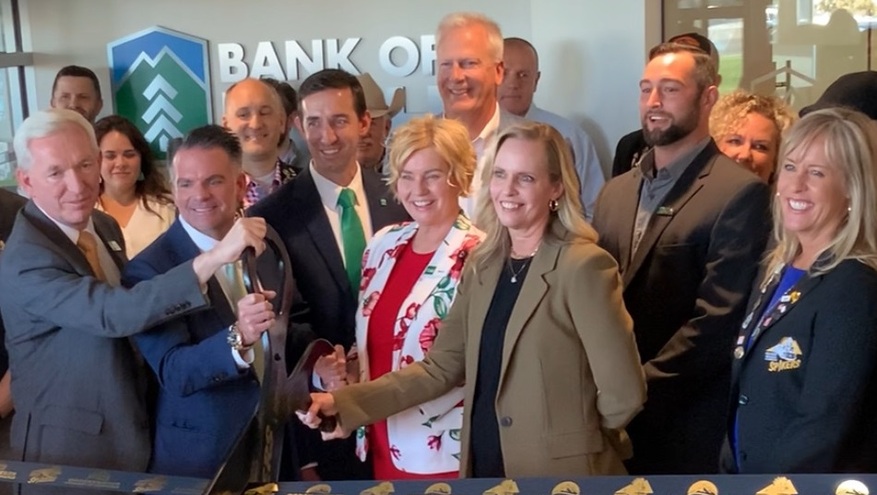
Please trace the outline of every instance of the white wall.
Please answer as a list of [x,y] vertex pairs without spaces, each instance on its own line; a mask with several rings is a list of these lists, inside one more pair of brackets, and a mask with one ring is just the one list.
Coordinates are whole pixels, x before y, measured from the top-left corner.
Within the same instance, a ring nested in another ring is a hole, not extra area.
[[54,73],[63,65],[74,64],[92,67],[100,77],[106,99],[110,93],[106,43],[157,24],[209,40],[215,116],[221,113],[221,94],[228,84],[219,82],[216,44],[230,42],[241,43],[251,55],[260,41],[272,41],[282,61],[285,40],[296,40],[308,48],[311,39],[362,37],[350,59],[361,72],[370,72],[383,87],[406,86],[411,110],[427,110],[427,94],[435,79],[419,70],[405,78],[391,77],[381,70],[377,56],[381,42],[394,35],[404,36],[419,41],[421,35],[432,34],[440,17],[454,10],[478,10],[497,20],[505,34],[529,38],[540,52],[542,77],[536,103],[584,125],[594,139],[605,168],[609,168],[616,139],[637,126],[636,89],[644,59],[645,47],[659,38],[659,2],[648,0],[443,0],[428,2],[420,0],[295,0],[223,1],[207,0],[23,0],[26,46],[35,52],[32,104],[41,109],[48,105]]

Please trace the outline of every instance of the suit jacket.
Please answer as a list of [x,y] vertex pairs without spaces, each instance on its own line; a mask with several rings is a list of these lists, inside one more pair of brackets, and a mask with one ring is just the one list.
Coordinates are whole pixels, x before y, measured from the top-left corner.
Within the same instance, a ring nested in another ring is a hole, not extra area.
[[[289,332],[287,342],[287,364],[294,365],[309,342],[318,336],[349,349],[355,340],[355,313],[359,291],[351,289],[340,252],[309,168],[248,210],[247,215],[262,217],[276,230],[286,247],[299,290],[308,307],[306,319],[295,319],[296,323],[310,323],[310,332]],[[308,432],[315,446],[320,476],[327,480],[371,478],[371,470],[355,459],[355,440],[337,441],[322,444],[317,433]],[[378,174],[362,173],[363,187],[367,198],[373,229],[407,220],[408,214],[392,197]],[[301,452],[303,459],[312,458],[314,452]],[[304,315],[300,310],[292,313]]]
[[716,473],[725,423],[730,377],[730,352],[768,232],[769,189],[758,178],[721,154],[712,141],[690,163],[652,216],[635,255],[631,256],[631,240],[643,174],[638,168],[611,180],[601,193],[593,223],[600,235],[600,244],[618,260],[624,284],[624,303],[633,318],[638,347],[648,382],[649,397],[643,412],[628,427],[635,453],[628,466],[632,473]]
[[650,148],[644,138],[642,128],[627,134],[621,138],[617,144],[613,161],[612,172],[612,178],[624,174],[633,168]]
[[[17,195],[4,189],[0,189],[0,255],[2,255],[3,250],[11,232],[15,218],[18,212],[26,203],[27,199]],[[2,344],[5,334],[5,329],[3,325],[2,317],[0,317],[0,378],[8,369],[8,355],[5,348]]]
[[[723,466],[727,471],[745,473],[869,473],[877,471],[877,374],[877,272],[861,262],[847,259],[826,274],[803,277],[772,309],[767,307],[778,281],[778,275],[763,291],[754,291],[747,318],[738,338],[732,375],[732,396],[729,429],[733,434],[736,419],[739,464],[735,463],[729,441],[723,451]],[[747,351],[743,352],[747,339],[751,339]],[[759,331],[755,339],[751,337],[757,327]]]
[[[239,370],[233,358],[231,349],[227,342],[227,329],[235,320],[235,313],[215,276],[207,284],[207,294],[212,304],[210,308],[168,321],[134,337],[135,342],[157,378],[160,386],[155,414],[156,427],[150,471],[163,474],[212,478],[228,454],[238,434],[246,425],[259,401],[260,386],[251,369]],[[198,256],[200,251],[177,219],[171,228],[126,265],[123,276],[123,285],[130,286],[148,280]]]
[[[180,267],[150,283],[143,283],[130,290],[110,286],[96,280],[84,255],[62,231],[30,201],[19,214],[0,263],[0,303],[7,326],[6,343],[9,352],[13,394],[17,410],[13,423],[12,444],[20,460],[132,471],[145,471],[149,457],[149,425],[143,394],[140,370],[130,343],[125,337],[190,310],[204,306],[206,302],[190,263]],[[124,248],[123,236],[117,225],[109,216],[95,211],[92,216],[98,237],[108,246],[113,243]],[[125,253],[108,248],[121,271]]]
[[[631,329],[632,322],[623,306],[616,261],[593,243],[570,239],[558,221],[552,227],[554,238],[545,239],[532,261],[506,330],[496,399],[497,421],[507,477],[543,476],[575,476],[625,474],[621,460],[630,452],[623,428],[640,409],[645,397],[644,379]],[[440,396],[465,380],[464,419],[462,435],[461,477],[470,476],[471,405],[474,399],[483,323],[500,276],[507,276],[505,259],[496,259],[479,271],[468,265],[453,305],[431,350],[424,360],[370,382],[341,389],[334,394],[341,424],[346,428],[355,428]]]
[[[483,239],[485,234],[474,227],[461,213],[394,316],[392,360],[391,370],[396,371],[415,361],[422,360],[433,344],[443,320],[455,299],[456,291],[465,263],[471,252]],[[459,433],[462,427],[464,390],[461,386],[444,395],[390,417],[387,421],[388,443],[399,451],[393,462],[397,468],[406,472],[426,474],[455,472],[459,470],[460,444]],[[364,257],[360,302],[356,315],[356,333],[361,383],[371,379],[368,346],[371,317],[384,291],[394,282],[394,268],[401,252],[411,242],[420,227],[415,221],[383,228],[370,242]],[[357,436],[357,451],[363,461],[368,449],[368,438]]]

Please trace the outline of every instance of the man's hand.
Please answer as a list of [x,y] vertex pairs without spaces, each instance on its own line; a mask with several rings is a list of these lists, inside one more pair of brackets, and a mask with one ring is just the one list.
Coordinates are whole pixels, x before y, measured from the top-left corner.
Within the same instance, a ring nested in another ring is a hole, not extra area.
[[249,294],[238,301],[237,305],[238,309],[237,314],[238,315],[237,326],[238,330],[241,334],[242,342],[245,346],[250,346],[260,339],[263,332],[272,327],[275,321],[275,314],[269,301],[276,296],[276,292],[267,290],[263,292],[255,294]]
[[237,261],[240,257],[242,252],[248,247],[253,247],[258,255],[264,251],[265,247],[264,238],[267,232],[267,226],[264,219],[256,217],[246,217],[237,220],[232,228],[220,242],[212,249],[196,257],[193,263],[194,270],[201,284],[205,284],[222,265]]
[[[311,393],[312,404],[307,412],[296,411],[298,418],[307,426],[312,429],[318,429],[322,421],[321,417],[336,416],[337,414],[334,397],[328,393]],[[342,428],[339,420],[334,431],[330,432],[321,432],[322,440],[330,440],[334,439],[347,438],[352,432]]]
[[334,354],[322,356],[315,362],[314,370],[320,379],[324,389],[328,391],[332,391],[347,385],[347,371],[346,358],[343,346],[336,345]]

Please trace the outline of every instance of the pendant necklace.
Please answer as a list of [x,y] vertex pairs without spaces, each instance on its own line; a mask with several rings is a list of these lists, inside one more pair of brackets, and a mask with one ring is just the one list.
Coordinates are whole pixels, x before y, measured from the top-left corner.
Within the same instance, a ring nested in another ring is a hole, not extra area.
[[[507,263],[509,270],[512,276],[510,280],[512,284],[516,284],[518,280],[518,276],[524,271],[538,250],[538,246],[528,257],[524,258],[518,258],[518,255],[512,249],[511,257],[507,259]],[[524,259],[524,262],[521,266],[516,272],[513,267],[511,261],[512,257],[513,257],[517,259]]]

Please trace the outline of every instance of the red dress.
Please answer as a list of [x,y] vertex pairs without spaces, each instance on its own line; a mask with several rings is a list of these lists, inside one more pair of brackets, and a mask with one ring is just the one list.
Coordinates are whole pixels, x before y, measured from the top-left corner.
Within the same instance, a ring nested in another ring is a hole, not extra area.
[[[392,371],[393,343],[393,329],[401,307],[432,258],[434,253],[420,254],[413,251],[409,242],[401,251],[379,299],[374,308],[370,319],[366,337],[370,377],[373,380]],[[416,474],[398,470],[393,463],[393,453],[389,441],[386,420],[375,423],[368,428],[368,438],[373,465],[375,480],[438,479],[457,478],[458,472],[427,474]]]

